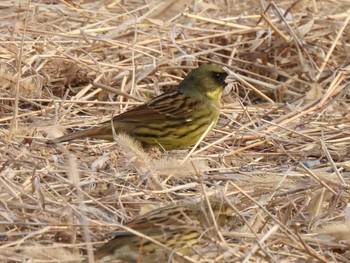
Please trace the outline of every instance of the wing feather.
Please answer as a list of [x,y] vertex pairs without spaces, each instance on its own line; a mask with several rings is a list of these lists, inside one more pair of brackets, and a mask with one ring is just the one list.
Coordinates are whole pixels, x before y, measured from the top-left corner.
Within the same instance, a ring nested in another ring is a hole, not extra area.
[[152,124],[163,123],[171,119],[177,120],[190,118],[192,115],[193,107],[201,102],[194,99],[178,91],[164,94],[159,96],[145,104],[129,110],[119,115],[114,117],[113,122],[138,123],[145,123]]

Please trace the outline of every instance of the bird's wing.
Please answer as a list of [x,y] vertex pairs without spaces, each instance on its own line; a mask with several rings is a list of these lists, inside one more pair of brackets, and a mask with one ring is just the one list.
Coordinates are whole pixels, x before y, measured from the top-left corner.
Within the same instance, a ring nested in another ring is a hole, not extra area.
[[163,94],[153,99],[147,103],[130,110],[119,115],[114,117],[113,120],[114,122],[145,123],[161,123],[167,121],[165,120],[173,119],[177,120],[190,118],[192,115],[193,109],[201,102],[197,100],[182,93],[176,90],[175,92]]

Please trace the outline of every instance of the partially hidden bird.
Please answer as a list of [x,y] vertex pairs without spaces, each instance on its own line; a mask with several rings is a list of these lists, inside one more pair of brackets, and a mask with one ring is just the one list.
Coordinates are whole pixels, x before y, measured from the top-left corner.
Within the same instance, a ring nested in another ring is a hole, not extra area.
[[155,147],[166,150],[172,150],[184,148],[194,145],[201,137],[205,133],[213,128],[218,120],[220,112],[220,101],[226,77],[229,75],[224,69],[216,65],[204,64],[191,71],[183,80],[174,91],[161,94],[144,104],[131,109],[114,117],[112,121],[108,121],[100,124],[99,126],[71,133],[51,140],[48,144],[54,144],[73,140],[88,137],[99,139],[113,140],[113,128],[117,134],[124,133],[132,137],[141,143],[145,149]]
[[119,262],[145,262],[149,263],[170,262],[184,262],[180,259],[185,256],[194,257],[204,248],[203,253],[218,253],[218,247],[210,248],[210,244],[216,242],[213,240],[219,240],[218,229],[226,227],[230,219],[233,215],[233,210],[226,201],[216,199],[209,202],[205,200],[192,203],[186,203],[171,205],[156,209],[149,212],[134,219],[125,225],[133,231],[122,230],[118,230],[108,234],[109,238],[108,242],[97,249],[94,254],[94,257],[97,262],[113,262],[116,260],[122,260]]

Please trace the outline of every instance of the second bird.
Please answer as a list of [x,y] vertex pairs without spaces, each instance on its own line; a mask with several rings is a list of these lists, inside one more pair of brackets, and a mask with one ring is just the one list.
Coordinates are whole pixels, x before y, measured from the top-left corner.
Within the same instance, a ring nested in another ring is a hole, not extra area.
[[[228,74],[225,70],[215,65],[203,65],[191,71],[173,92],[161,94],[148,102],[114,117],[113,124],[116,133],[124,133],[129,135],[141,143],[144,148],[158,147],[167,150],[173,150],[188,147],[196,143],[199,139],[207,130],[209,126],[213,127],[217,122],[220,112],[220,101],[225,80]],[[52,140],[51,143],[58,143],[88,137],[99,139],[113,140],[113,132],[111,122],[109,121],[103,123],[96,127],[72,133]]]

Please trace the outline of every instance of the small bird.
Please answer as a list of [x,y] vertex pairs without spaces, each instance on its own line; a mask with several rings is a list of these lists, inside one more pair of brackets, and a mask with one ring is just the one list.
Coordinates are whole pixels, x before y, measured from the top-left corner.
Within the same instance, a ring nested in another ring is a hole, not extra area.
[[[225,70],[218,66],[206,64],[202,65],[191,71],[173,92],[164,93],[154,98],[148,102],[114,117],[112,121],[114,129],[117,133],[124,133],[132,137],[141,143],[145,149],[155,147],[166,150],[173,150],[188,147],[196,143],[203,134],[217,123],[220,112],[220,101],[225,80],[228,74]],[[72,133],[52,140],[48,144],[53,144],[88,137],[99,139],[113,140],[113,131],[111,122],[107,121],[96,127]]]
[[196,250],[206,247],[206,252],[210,251],[207,245],[214,239],[218,239],[214,221],[215,219],[217,227],[225,227],[233,212],[232,208],[226,203],[221,200],[210,200],[210,206],[214,216],[211,215],[208,203],[204,200],[192,203],[184,203],[176,205],[172,205],[156,209],[138,217],[125,225],[137,233],[137,234],[122,230],[116,231],[108,235],[113,237],[109,242],[97,249],[94,255],[96,262],[110,262],[118,259],[122,262],[145,262],[149,263],[170,262],[173,257],[178,259],[184,256],[193,256]]

